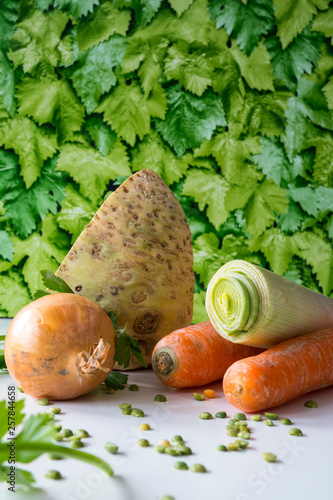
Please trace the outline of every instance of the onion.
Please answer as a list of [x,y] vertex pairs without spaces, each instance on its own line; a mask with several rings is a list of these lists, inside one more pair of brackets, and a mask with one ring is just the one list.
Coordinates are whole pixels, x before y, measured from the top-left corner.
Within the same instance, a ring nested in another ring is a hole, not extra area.
[[32,302],[19,311],[12,321],[6,336],[4,352],[6,364],[11,376],[26,394],[39,398],[43,397],[54,400],[63,400],[75,398],[91,391],[104,381],[113,367],[114,363],[115,341],[116,335],[114,327],[110,318],[97,304],[82,296],[68,293],[57,293],[42,297]]

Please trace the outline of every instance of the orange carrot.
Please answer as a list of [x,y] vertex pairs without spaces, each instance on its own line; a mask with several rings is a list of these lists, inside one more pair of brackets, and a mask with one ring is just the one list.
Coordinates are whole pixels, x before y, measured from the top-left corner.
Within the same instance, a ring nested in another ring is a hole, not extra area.
[[306,393],[333,385],[333,327],[284,341],[256,356],[238,361],[231,366],[226,372],[223,383],[224,394],[231,404],[242,411],[254,412],[280,405]]
[[236,344],[225,340],[214,328],[211,323],[208,321],[177,330],[164,337],[156,344],[152,356],[152,366],[157,377],[165,384],[175,388],[201,386],[222,378],[228,367],[237,360],[260,353],[263,349]]

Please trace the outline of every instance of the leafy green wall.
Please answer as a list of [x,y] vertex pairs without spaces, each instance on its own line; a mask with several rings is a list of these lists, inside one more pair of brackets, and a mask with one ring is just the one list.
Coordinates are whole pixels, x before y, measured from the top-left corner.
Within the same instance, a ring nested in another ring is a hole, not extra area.
[[333,9],[327,0],[179,0],[1,0],[0,10],[0,314],[13,316],[40,286],[39,270],[45,268],[55,270],[75,239],[108,193],[132,172],[148,167],[158,172],[173,190],[184,207],[193,235],[196,286],[194,321],[205,319],[204,290],[214,272],[229,259],[242,258],[257,263],[313,289],[332,295],[333,283],[333,114]]

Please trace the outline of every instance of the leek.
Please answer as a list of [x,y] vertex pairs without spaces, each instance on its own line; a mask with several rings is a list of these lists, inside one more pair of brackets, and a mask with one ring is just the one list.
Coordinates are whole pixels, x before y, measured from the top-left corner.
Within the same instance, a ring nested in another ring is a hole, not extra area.
[[277,343],[303,334],[333,326],[333,299],[311,290],[272,272],[242,260],[234,260],[221,267],[215,274],[208,285],[206,297],[206,308],[211,322],[216,330],[224,337],[232,342],[265,348],[269,348]]

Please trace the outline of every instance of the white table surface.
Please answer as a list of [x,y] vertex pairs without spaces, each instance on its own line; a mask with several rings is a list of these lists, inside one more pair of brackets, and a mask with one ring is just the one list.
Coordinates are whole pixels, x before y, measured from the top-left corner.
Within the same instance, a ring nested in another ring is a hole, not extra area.
[[[72,459],[53,461],[45,455],[30,464],[16,464],[34,473],[39,491],[29,494],[7,492],[7,486],[3,483],[0,490],[1,499],[72,500],[157,500],[164,494],[174,495],[175,500],[307,500],[314,499],[333,500],[333,387],[306,395],[272,410],[281,416],[291,418],[294,427],[299,427],[304,433],[303,437],[288,436],[289,427],[278,423],[269,428],[262,422],[248,421],[252,431],[250,444],[247,450],[235,452],[218,452],[215,447],[219,444],[227,444],[235,439],[226,435],[226,426],[229,419],[200,420],[199,415],[202,411],[210,411],[213,415],[218,411],[226,411],[229,418],[238,411],[227,402],[222,392],[221,381],[208,385],[216,391],[216,398],[201,402],[193,399],[194,389],[175,390],[167,387],[158,381],[151,369],[129,372],[129,383],[139,384],[139,392],[130,392],[127,387],[113,395],[105,394],[97,389],[90,394],[71,401],[54,403],[63,410],[55,420],[65,428],[88,430],[92,437],[83,440],[86,444],[82,450],[93,453],[109,462],[115,474],[112,479],[95,467]],[[153,447],[162,439],[170,439],[176,434],[180,434],[193,451],[192,456],[176,457],[157,453]],[[123,402],[129,402],[145,411],[145,418],[138,418],[122,415],[118,405]],[[49,407],[41,407],[33,398],[17,392],[17,399],[25,398],[25,411],[27,415],[47,411]],[[206,474],[174,469],[173,464],[179,460],[185,461],[189,465],[200,462],[208,469]],[[5,398],[13,379],[3,372],[0,376],[0,399]],[[44,478],[44,473],[50,469],[59,470],[65,479],[54,481]],[[118,443],[119,451],[118,455],[109,455],[104,448],[106,440]],[[267,463],[262,458],[262,452],[274,452],[279,459],[274,463]],[[143,448],[136,445],[138,438],[148,438],[152,446]],[[319,407],[315,409],[304,408],[304,402],[309,399],[317,401]],[[159,403],[153,401],[154,396],[161,393],[166,394],[167,402]],[[150,423],[151,431],[139,431],[138,426],[144,422]]]

